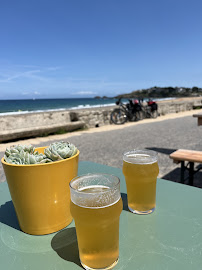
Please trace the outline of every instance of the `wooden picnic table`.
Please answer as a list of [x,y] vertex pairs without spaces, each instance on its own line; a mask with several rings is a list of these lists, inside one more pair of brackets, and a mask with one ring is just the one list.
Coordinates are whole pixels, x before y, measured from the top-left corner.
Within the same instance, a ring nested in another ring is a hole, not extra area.
[[[140,215],[136,215],[128,211],[127,202],[127,195],[125,181],[121,169],[116,168],[90,162],[80,162],[78,175],[89,173],[108,173],[113,174],[119,177],[121,181],[121,190],[123,202],[123,210],[120,219],[120,253],[119,261],[113,270],[132,270],[136,269],[159,270],[166,269],[171,270],[197,270],[201,269],[202,255],[202,190],[197,188],[161,179],[157,179],[157,204],[154,213],[144,216]],[[6,182],[0,184],[0,265],[2,270],[20,270],[24,269],[35,270],[73,270],[84,269],[80,266],[74,221],[64,229],[58,232],[52,234],[41,236],[33,236],[24,233],[20,230]]]
[[[200,151],[189,150],[183,149],[178,149],[178,150],[170,154],[170,158],[173,159],[174,163],[181,163],[181,183],[184,183],[185,179],[184,178],[185,169],[187,169],[189,172],[189,185],[192,185],[193,187],[194,174],[198,172],[202,169],[202,168],[200,165],[195,171],[194,166],[195,165],[193,164],[198,163],[202,164],[202,152]],[[185,167],[185,162],[187,162],[186,166]]]
[[202,125],[202,113],[200,114],[194,114],[193,117],[197,117],[198,119],[198,126]]

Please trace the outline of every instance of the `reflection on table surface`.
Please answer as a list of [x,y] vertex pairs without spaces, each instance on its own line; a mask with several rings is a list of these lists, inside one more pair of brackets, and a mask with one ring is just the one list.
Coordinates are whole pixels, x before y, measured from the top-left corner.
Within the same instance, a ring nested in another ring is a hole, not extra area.
[[[116,175],[121,179],[121,188],[123,204],[123,209],[120,220],[120,257],[119,262],[114,269],[145,269],[150,270],[175,269],[196,270],[201,269],[202,239],[202,213],[201,209],[202,201],[202,190],[192,187],[167,181],[162,179],[158,179],[157,184],[157,201],[156,210],[152,214],[145,216],[135,215],[128,211],[127,204],[127,193],[124,178],[120,169],[110,167],[103,165],[90,162],[81,162],[79,165],[79,174],[92,173],[96,172],[109,173]],[[69,269],[81,269],[79,258],[75,227],[73,221],[69,226],[62,230],[53,234],[41,236],[34,236],[28,235],[20,231],[14,209],[11,200],[8,188],[6,183],[0,183],[0,253],[1,269],[11,269],[20,270],[25,269],[38,270],[47,269],[54,270]]]

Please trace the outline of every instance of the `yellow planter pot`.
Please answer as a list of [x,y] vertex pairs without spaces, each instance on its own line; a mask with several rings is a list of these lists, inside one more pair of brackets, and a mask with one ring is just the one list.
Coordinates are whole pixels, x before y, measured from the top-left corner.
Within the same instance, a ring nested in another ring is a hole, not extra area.
[[[40,235],[52,233],[62,229],[71,223],[72,219],[70,212],[70,197],[69,182],[77,176],[78,166],[79,152],[78,150],[76,155],[70,158],[63,160],[44,164],[24,165],[15,165],[6,163],[3,157],[1,160],[8,184],[11,196],[17,215],[20,227],[25,233],[36,235]],[[40,153],[44,153],[45,147],[35,149]]]

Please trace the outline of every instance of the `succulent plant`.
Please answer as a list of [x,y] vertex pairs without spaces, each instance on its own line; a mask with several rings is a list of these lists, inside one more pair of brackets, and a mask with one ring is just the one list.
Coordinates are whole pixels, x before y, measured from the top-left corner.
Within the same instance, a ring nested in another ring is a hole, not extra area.
[[54,161],[65,159],[74,156],[77,152],[77,148],[72,144],[68,142],[65,142],[61,141],[63,142],[58,142],[50,144],[50,146],[45,149],[44,152],[46,156],[50,159]]
[[12,147],[6,149],[5,153],[4,158],[7,163],[20,165],[21,164],[39,164],[51,162],[68,158],[76,154],[77,152],[77,148],[72,144],[68,142],[55,142],[57,143],[53,143],[48,147],[44,150],[44,154],[38,153],[32,145],[22,145],[10,146]]
[[45,155],[37,153],[39,152],[34,150],[36,149],[31,145],[26,146],[22,145],[15,145],[17,146],[13,146],[9,149],[7,148],[5,152],[4,158],[7,163],[14,164],[37,164],[50,162],[53,160],[48,159]]
[[25,152],[29,152],[27,153],[33,154],[35,150],[35,148],[31,145],[13,145],[15,146],[11,146],[9,150],[9,148],[6,148],[5,155],[8,157],[13,154],[21,154],[19,153],[23,151]]

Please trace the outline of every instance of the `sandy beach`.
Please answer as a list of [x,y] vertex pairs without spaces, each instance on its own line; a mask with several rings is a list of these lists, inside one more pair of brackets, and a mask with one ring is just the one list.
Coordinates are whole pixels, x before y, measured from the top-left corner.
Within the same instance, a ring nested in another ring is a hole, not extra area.
[[[193,117],[193,114],[202,113],[202,109],[198,110],[195,110],[170,114],[153,119],[145,119],[138,122],[130,122],[120,126],[112,125],[103,126],[98,128],[93,128],[83,131],[77,131],[70,133],[59,135],[54,135],[46,137],[41,137],[24,140],[20,140],[15,142],[0,144],[0,156],[3,157],[3,154],[6,148],[14,144],[32,144],[36,147],[49,145],[51,142],[63,140],[67,140],[75,144],[80,151],[80,161],[86,160],[120,168],[122,167],[122,155],[124,151],[136,148],[146,148],[156,150],[159,154],[159,164],[160,170],[159,177],[173,181],[178,182],[180,178],[180,165],[176,165],[169,158],[169,154],[180,148],[202,151],[202,127],[197,126],[197,119]],[[202,188],[202,172],[200,172],[195,177],[194,185]],[[0,171],[0,181],[5,181],[5,177],[1,166]]]

